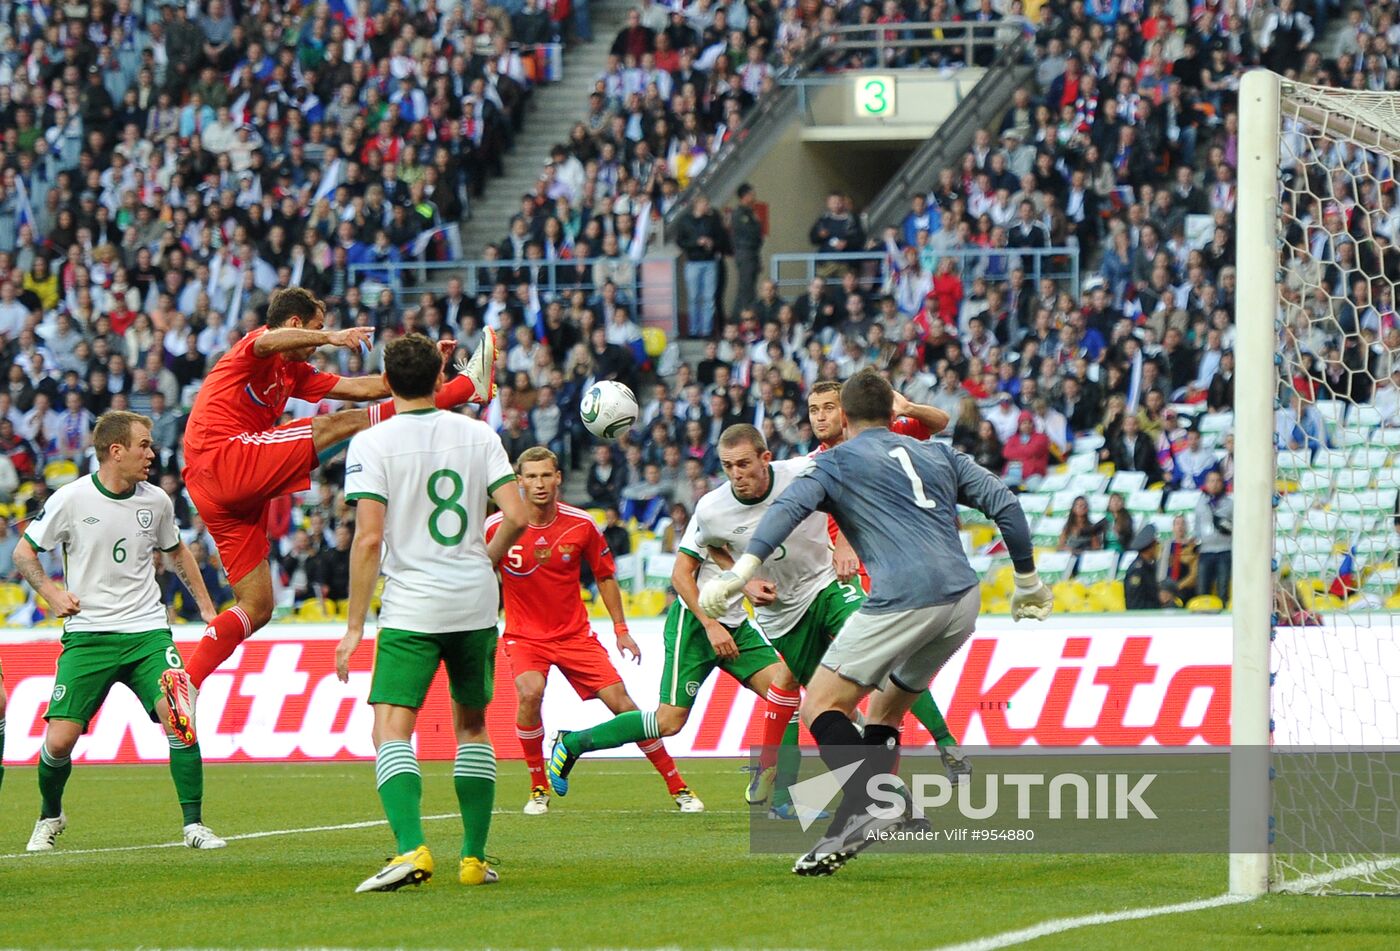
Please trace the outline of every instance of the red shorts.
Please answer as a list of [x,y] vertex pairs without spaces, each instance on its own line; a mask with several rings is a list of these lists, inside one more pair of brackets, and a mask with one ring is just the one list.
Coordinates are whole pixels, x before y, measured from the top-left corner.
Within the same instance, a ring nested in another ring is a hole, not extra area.
[[582,700],[593,699],[601,690],[622,681],[607,652],[591,633],[544,641],[524,639],[507,634],[502,640],[515,677],[529,671],[535,671],[547,677],[551,666],[558,667]]
[[231,584],[236,584],[266,560],[270,549],[266,525],[271,501],[285,495],[306,490],[310,485],[310,473],[318,463],[312,432],[312,419],[307,418],[259,433],[241,434],[201,452],[187,463],[184,473],[185,484],[199,514],[216,542],[222,564]]

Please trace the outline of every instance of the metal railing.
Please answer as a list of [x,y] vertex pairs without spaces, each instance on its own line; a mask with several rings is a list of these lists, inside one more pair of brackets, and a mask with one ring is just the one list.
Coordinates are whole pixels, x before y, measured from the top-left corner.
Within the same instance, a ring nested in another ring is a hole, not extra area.
[[[965,283],[978,276],[983,276],[992,284],[1008,279],[1011,271],[1019,268],[1025,275],[1028,287],[1033,290],[1042,278],[1054,279],[1077,300],[1080,292],[1079,248],[1072,246],[1037,249],[1003,249],[963,248],[943,252],[935,259],[952,258],[958,261],[960,274]],[[833,279],[846,269],[855,269],[860,286],[867,291],[880,289],[890,277],[889,257],[883,250],[829,254],[797,253],[771,255],[768,274],[777,286],[779,295],[789,298],[800,295],[817,275]],[[1005,264],[1003,269],[996,265],[988,272],[988,263],[995,265]]]
[[[716,195],[734,189],[761,157],[753,145],[777,133],[794,117],[802,95],[799,79],[810,72],[827,72],[850,68],[866,68],[859,62],[841,66],[842,56],[872,55],[880,68],[911,69],[930,68],[929,53],[942,49],[963,50],[962,60],[972,65],[990,53],[992,62],[1003,61],[1002,48],[1015,45],[1024,56],[1027,20],[1010,18],[990,23],[966,22],[936,22],[842,26],[815,36],[793,64],[779,77],[777,90],[761,99],[729,140],[687,186],[662,223],[669,234],[696,194]],[[892,61],[909,60],[903,65]]]
[[[460,278],[465,296],[474,298],[490,294],[497,283],[505,283],[513,301],[516,287],[523,281],[532,285],[542,305],[558,298],[565,299],[582,289],[590,303],[601,299],[602,287],[594,281],[595,264],[625,265],[624,274],[608,269],[615,277],[619,303],[630,311],[634,320],[674,332],[678,310],[677,259],[666,255],[651,255],[638,261],[629,257],[539,260],[521,259],[378,262],[353,264],[349,268],[350,282],[360,287],[366,307],[373,307],[380,290],[388,289],[399,304],[410,304],[414,296],[427,293],[439,296],[446,292],[449,279]],[[590,270],[585,280],[571,271],[582,264]]]
[[1032,43],[1023,34],[998,50],[996,60],[967,95],[960,98],[954,110],[940,126],[937,135],[930,137],[920,145],[864,211],[862,217],[869,234],[900,219],[907,208],[908,196],[917,191],[929,191],[936,182],[938,173],[945,168],[954,167],[973,140],[977,129],[986,126],[999,116],[1014,91],[1032,73],[1025,60]]

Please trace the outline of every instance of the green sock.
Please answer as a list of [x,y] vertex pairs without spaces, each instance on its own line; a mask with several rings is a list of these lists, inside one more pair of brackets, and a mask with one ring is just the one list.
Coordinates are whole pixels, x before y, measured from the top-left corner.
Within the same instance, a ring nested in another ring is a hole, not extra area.
[[469,743],[458,746],[454,766],[454,784],[463,821],[464,833],[461,856],[484,860],[486,843],[490,827],[495,795],[497,766],[494,751],[490,743]]
[[57,818],[62,812],[62,799],[65,786],[72,771],[71,757],[56,758],[51,755],[47,749],[46,744],[41,744],[38,779],[41,796],[41,818]]
[[0,786],[3,786],[4,770],[3,760],[6,722],[4,717],[0,715]]
[[926,691],[912,704],[911,711],[917,720],[928,730],[938,746],[945,746],[956,745],[957,741],[952,735],[943,717],[930,692]]
[[660,734],[655,712],[629,711],[588,730],[569,733],[564,739],[564,744],[570,753],[577,755],[597,750],[617,748],[629,744],[659,738]]
[[777,768],[772,803],[774,809],[790,803],[791,799],[788,789],[798,778],[801,762],[801,751],[799,745],[799,721],[796,713],[784,733],[778,755]]
[[170,758],[169,767],[183,815],[183,823],[187,825],[202,822],[203,773],[202,768],[202,756],[198,745],[186,746],[173,736],[167,735],[170,748]]
[[398,852],[402,854],[411,851],[424,844],[421,817],[422,782],[420,769],[411,745],[408,741],[386,741],[379,746],[376,757],[376,776],[378,792],[391,829],[396,839]]

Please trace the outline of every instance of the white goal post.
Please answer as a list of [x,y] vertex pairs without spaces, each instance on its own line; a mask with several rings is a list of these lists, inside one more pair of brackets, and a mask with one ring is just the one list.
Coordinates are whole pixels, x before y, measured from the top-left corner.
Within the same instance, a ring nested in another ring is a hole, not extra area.
[[1397,315],[1400,258],[1400,93],[1359,92],[1302,85],[1260,69],[1244,75],[1239,92],[1238,185],[1235,227],[1237,271],[1233,553],[1233,637],[1229,887],[1232,894],[1255,895],[1271,890],[1400,894],[1396,769],[1388,751],[1400,746],[1400,513],[1400,323]]

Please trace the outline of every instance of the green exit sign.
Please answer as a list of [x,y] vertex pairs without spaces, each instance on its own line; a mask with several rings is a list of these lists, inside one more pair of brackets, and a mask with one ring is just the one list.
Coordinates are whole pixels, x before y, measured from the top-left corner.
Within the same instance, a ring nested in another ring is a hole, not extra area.
[[896,113],[896,81],[894,76],[862,76],[855,82],[855,110],[858,117],[886,118],[893,117]]

